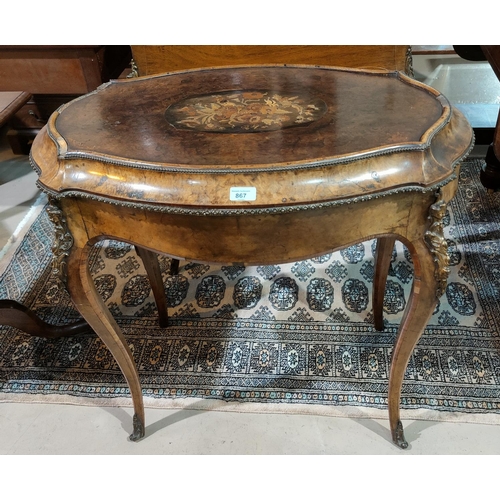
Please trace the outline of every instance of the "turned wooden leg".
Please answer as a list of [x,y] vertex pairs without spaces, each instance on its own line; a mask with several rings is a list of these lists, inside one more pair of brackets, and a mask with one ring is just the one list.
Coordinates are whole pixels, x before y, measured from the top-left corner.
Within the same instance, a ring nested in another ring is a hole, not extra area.
[[396,238],[393,236],[389,236],[385,237],[377,238],[377,243],[375,257],[375,269],[373,287],[373,302],[374,324],[377,331],[384,331],[383,314],[383,303],[387,278],[395,242]]
[[168,308],[166,296],[160,268],[158,261],[158,257],[156,253],[136,245],[135,250],[142,260],[150,281],[159,316],[159,323],[160,327],[164,328],[168,326]]
[[91,246],[90,242],[83,248],[79,248],[75,245],[70,252],[68,260],[68,290],[77,309],[109,349],[124,375],[130,389],[134,408],[133,431],[129,440],[136,441],[145,436],[145,419],[142,392],[137,369],[130,349],[120,329],[113,318],[96,289],[88,268],[88,257]]

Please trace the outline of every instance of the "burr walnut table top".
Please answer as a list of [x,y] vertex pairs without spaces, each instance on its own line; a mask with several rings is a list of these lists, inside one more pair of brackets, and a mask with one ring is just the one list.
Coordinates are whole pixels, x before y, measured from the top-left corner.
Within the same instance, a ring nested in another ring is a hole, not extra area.
[[[382,193],[398,188],[427,188],[448,180],[453,174],[455,162],[463,153],[462,143],[470,141],[470,130],[463,117],[437,92],[397,72],[380,72],[321,67],[287,66],[244,67],[203,69],[112,82],[64,106],[54,114],[39,138],[33,159],[40,173],[39,186],[57,196],[84,195],[124,202],[184,209],[243,209],[262,207],[284,209],[303,204],[320,203]],[[366,159],[379,158],[375,165],[367,169]],[[233,189],[248,186],[249,191]]]

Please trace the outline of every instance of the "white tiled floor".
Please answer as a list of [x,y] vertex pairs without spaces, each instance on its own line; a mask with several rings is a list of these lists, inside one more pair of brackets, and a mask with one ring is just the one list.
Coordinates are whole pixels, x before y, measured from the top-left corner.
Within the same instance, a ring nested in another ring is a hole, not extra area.
[[455,54],[441,55],[414,56],[413,61],[414,74],[416,79],[439,90],[442,94],[453,100],[453,104],[463,112],[473,127],[480,128],[495,127],[500,106],[500,82],[487,61],[465,61]]
[[[69,454],[90,455],[121,454],[125,455],[182,454],[213,455],[348,455],[370,455],[497,454],[500,450],[500,426],[420,421],[404,421],[406,437],[410,443],[410,448],[402,452],[392,444],[387,420],[337,418],[303,415],[232,413],[212,411],[146,409],[147,438],[138,443],[128,442],[127,437],[131,431],[132,411],[128,408],[89,407],[66,405],[42,404],[2,403],[0,407],[0,455],[65,455]],[[31,169],[26,158],[13,156],[6,144],[4,128],[0,136],[0,249],[2,248],[37,196],[36,175]]]

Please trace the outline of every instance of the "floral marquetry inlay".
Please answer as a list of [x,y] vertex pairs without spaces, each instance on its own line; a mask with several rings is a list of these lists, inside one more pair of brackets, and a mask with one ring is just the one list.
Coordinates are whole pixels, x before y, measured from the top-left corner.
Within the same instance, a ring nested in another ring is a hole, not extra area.
[[210,132],[260,132],[278,130],[283,128],[301,125],[316,121],[324,115],[327,109],[325,102],[316,96],[269,91],[249,90],[247,91],[228,91],[188,98],[170,106],[166,112],[166,120],[176,128]]

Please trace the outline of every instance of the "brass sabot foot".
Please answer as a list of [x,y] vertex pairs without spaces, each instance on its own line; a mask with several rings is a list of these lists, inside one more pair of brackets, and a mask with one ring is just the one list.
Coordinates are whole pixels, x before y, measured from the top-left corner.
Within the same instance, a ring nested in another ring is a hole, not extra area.
[[135,442],[139,441],[141,439],[145,436],[145,429],[144,424],[137,414],[134,414],[133,419],[133,433],[129,436],[129,440]]
[[402,424],[399,420],[396,427],[392,432],[393,441],[399,448],[403,449],[407,449],[408,447],[408,443],[405,438],[404,435],[403,425]]

